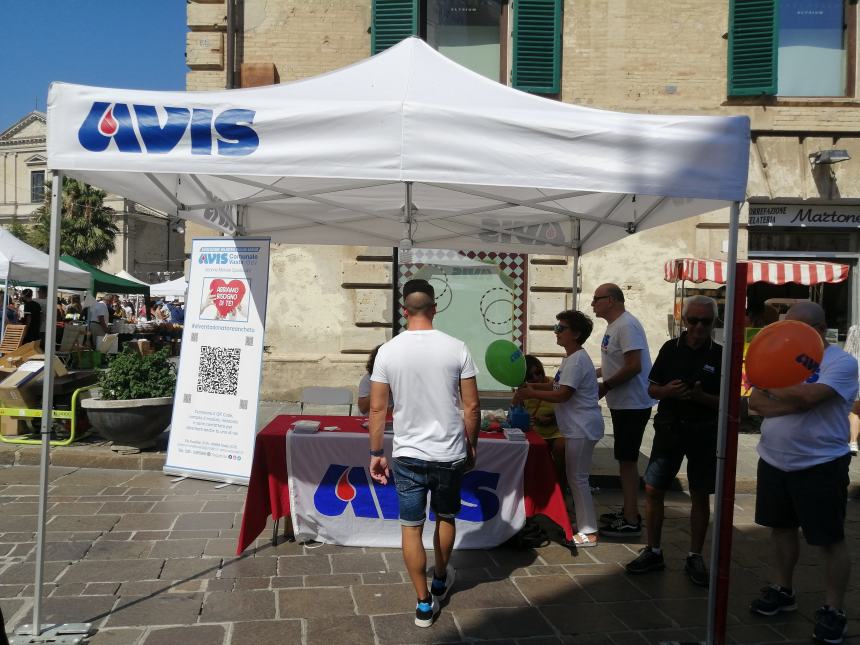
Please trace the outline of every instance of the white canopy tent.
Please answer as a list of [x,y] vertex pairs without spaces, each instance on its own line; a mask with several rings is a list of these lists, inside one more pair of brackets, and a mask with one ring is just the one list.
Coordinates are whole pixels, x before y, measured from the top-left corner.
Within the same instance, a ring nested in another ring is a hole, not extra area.
[[182,277],[169,281],[150,285],[150,292],[153,296],[176,297],[183,297],[186,295],[188,284],[184,277]]
[[[739,205],[746,193],[750,123],[746,117],[670,116],[624,114],[584,108],[521,93],[464,69],[413,37],[361,63],[314,78],[270,87],[202,93],[152,92],[53,84],[48,98],[48,163],[57,180],[66,174],[175,216],[194,220],[232,235],[269,235],[274,241],[296,244],[334,244],[488,250],[579,255],[644,229],[731,205],[728,263],[730,268],[726,326],[731,326]],[[43,442],[43,482],[37,564],[37,586],[40,591],[48,444]],[[52,257],[56,258],[60,202],[53,200]],[[728,396],[723,396],[720,411],[722,452],[725,444]],[[725,347],[722,392],[727,393],[729,348]],[[33,623],[38,624],[41,600],[37,595]],[[46,402],[52,379],[45,378]],[[51,424],[46,406],[43,424]]]
[[[0,281],[4,286],[2,302],[4,314],[0,323],[0,339],[5,332],[6,319],[5,310],[8,302],[10,285],[21,282],[27,283],[48,284],[49,278],[50,260],[47,254],[27,244],[13,235],[4,228],[0,227]],[[62,288],[88,290],[92,289],[92,278],[90,274],[69,264],[61,261],[57,270],[57,286]]]
[[[7,229],[0,227],[0,281],[11,283],[25,282],[47,285],[50,270],[49,255],[27,244],[13,235]],[[57,270],[57,282],[59,287],[78,290],[89,290],[92,286],[92,278],[89,273],[67,263],[61,261]]]
[[[152,207],[234,234],[266,235],[283,242],[517,251],[569,254],[593,250],[633,232],[725,206],[720,202],[744,199],[748,162],[749,126],[747,117],[673,116],[620,114],[575,106],[519,92],[461,67],[412,37],[381,54],[341,70],[302,81],[268,87],[201,93],[151,92],[52,84],[48,101],[48,156],[52,168]],[[405,187],[411,187],[411,201],[405,201]]]
[[143,285],[147,285],[149,284],[137,278],[131,274],[124,270],[121,270],[113,275]]

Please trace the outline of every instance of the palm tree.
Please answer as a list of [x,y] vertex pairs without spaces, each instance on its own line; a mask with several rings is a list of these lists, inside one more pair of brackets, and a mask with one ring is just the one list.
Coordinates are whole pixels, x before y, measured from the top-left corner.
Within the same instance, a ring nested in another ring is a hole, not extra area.
[[[106,196],[106,192],[74,179],[64,178],[63,182],[61,240],[61,253],[69,255],[95,266],[102,264],[115,248],[115,236],[120,232],[114,221],[115,211],[103,203]],[[47,253],[50,235],[50,217],[51,187],[46,181],[45,192],[45,202],[34,212],[26,241]]]
[[13,215],[12,220],[6,227],[10,233],[19,239],[26,242],[28,238],[28,227],[18,219],[17,216]]

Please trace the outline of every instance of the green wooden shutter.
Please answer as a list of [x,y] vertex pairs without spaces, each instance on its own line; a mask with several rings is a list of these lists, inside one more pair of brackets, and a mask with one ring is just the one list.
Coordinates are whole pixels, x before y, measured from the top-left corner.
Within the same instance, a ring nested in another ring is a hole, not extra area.
[[731,0],[730,5],[728,54],[728,96],[774,95],[777,93],[778,31],[778,0]]
[[376,54],[385,50],[410,36],[419,34],[419,0],[372,0],[371,54]]
[[515,0],[514,6],[512,86],[523,91],[545,94],[556,94],[560,92],[562,5],[563,0]]

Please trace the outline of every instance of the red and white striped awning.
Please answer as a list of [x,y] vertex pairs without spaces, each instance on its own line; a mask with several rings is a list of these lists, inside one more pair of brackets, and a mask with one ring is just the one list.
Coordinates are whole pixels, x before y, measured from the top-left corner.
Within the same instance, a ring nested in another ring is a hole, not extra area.
[[[849,274],[849,265],[824,262],[804,262],[748,260],[748,283],[761,282],[776,284],[796,283],[809,286],[824,283],[838,283],[847,279]],[[726,262],[718,260],[686,258],[669,260],[664,266],[664,277],[667,282],[690,281],[696,283],[708,281],[721,284],[726,284]]]

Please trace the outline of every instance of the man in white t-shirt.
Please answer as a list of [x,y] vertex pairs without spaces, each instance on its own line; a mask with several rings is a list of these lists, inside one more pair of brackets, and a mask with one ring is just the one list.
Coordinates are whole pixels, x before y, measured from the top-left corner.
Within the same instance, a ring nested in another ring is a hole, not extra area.
[[[465,343],[432,328],[432,321],[436,313],[435,292],[426,280],[410,280],[403,286],[404,310],[408,329],[379,348],[371,377],[369,433],[370,437],[370,474],[380,484],[388,484],[390,471],[383,447],[383,437],[389,394],[393,395],[393,466],[398,496],[404,560],[417,595],[415,624],[422,628],[431,626],[454,582],[454,569],[449,563],[455,537],[455,518],[461,507],[460,491],[463,475],[475,462],[480,416],[475,367]],[[422,539],[429,491],[431,508],[436,515],[434,542],[435,569],[429,591],[426,576],[426,554]],[[463,416],[458,406],[462,400]]]
[[623,506],[619,512],[604,514],[600,519],[607,523],[599,530],[602,535],[614,537],[640,536],[642,531],[638,503],[639,476],[638,462],[644,430],[650,418],[653,401],[648,393],[648,376],[651,364],[646,335],[640,322],[625,309],[623,292],[616,284],[608,283],[599,286],[595,291],[591,305],[595,315],[606,320],[608,324],[601,343],[601,358],[599,396],[606,398],[612,420],[614,443],[614,457],[618,461],[623,498]]
[[844,602],[849,580],[851,562],[844,534],[847,501],[848,471],[851,456],[847,444],[849,429],[848,414],[858,394],[858,363],[854,357],[826,341],[827,326],[823,309],[813,301],[794,304],[785,319],[801,321],[813,327],[821,337],[826,349],[821,364],[805,383],[786,388],[753,390],[748,405],[764,417],[758,449],[759,456],[755,522],[771,528],[771,543],[776,562],[775,582],[764,588],[762,595],[750,604],[752,612],[768,616],[797,609],[792,579],[799,554],[799,527],[808,544],[819,547],[824,557],[825,604],[815,612],[814,638],[830,643],[840,643],[847,629]]
[[87,319],[94,349],[98,349],[102,337],[108,333],[110,316],[108,304],[110,301],[110,295],[104,295],[89,306]]

